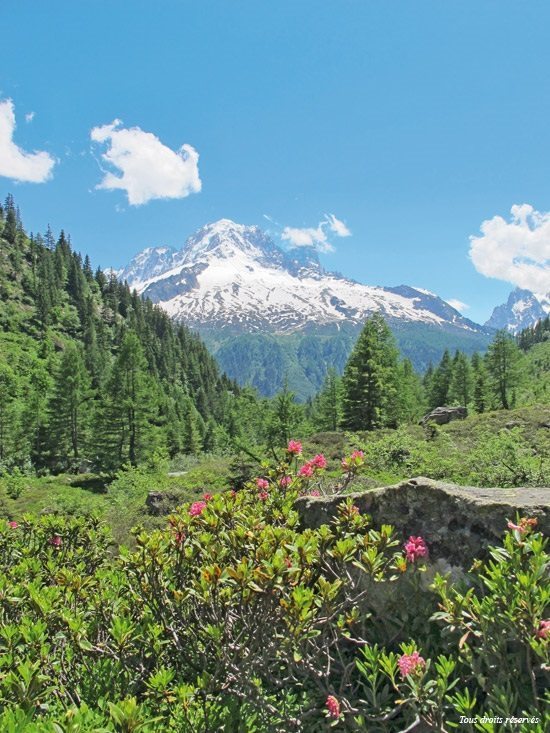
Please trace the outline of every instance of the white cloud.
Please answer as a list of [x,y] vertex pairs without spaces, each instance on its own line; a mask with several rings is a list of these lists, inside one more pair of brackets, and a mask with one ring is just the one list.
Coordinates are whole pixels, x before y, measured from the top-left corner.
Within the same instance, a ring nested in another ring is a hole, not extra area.
[[326,220],[328,225],[331,231],[339,237],[346,237],[351,236],[352,233],[343,221],[338,219],[334,214],[326,214]]
[[25,115],[25,121],[28,123],[32,122],[35,116],[35,112],[33,111],[30,112],[26,114]]
[[506,221],[503,217],[495,216],[481,224],[481,236],[470,236],[470,256],[475,267],[483,275],[507,281],[540,294],[546,294],[550,289],[550,212],[538,212],[530,204],[512,205],[510,221]]
[[329,252],[334,251],[333,245],[329,242],[326,230],[327,229],[336,236],[341,237],[351,236],[351,232],[346,225],[333,214],[327,214],[325,219],[320,222],[317,227],[306,227],[302,228],[290,227],[284,227],[281,237],[283,240],[288,241],[295,247],[311,246],[322,252]]
[[462,312],[469,309],[471,307],[470,306],[457,299],[447,299],[446,301],[449,305],[455,309],[460,312]]
[[41,183],[47,181],[51,176],[55,161],[54,157],[43,151],[29,153],[18,147],[12,139],[16,128],[14,106],[11,99],[0,101],[0,175],[21,182]]
[[281,237],[284,241],[289,241],[293,246],[298,247],[310,246],[314,247],[320,251],[325,252],[334,251],[332,245],[328,242],[326,234],[321,224],[316,228],[304,228],[284,227]]
[[134,205],[142,205],[154,199],[171,198],[183,198],[201,190],[202,185],[199,175],[198,164],[199,154],[192,146],[185,144],[178,150],[174,151],[165,145],[152,133],[143,131],[139,127],[123,128],[120,120],[114,120],[113,123],[93,128],[90,135],[93,142],[108,144],[108,148],[101,156],[105,163],[117,169],[121,173],[106,172],[103,179],[95,188],[110,190],[120,189],[126,191],[129,204]]

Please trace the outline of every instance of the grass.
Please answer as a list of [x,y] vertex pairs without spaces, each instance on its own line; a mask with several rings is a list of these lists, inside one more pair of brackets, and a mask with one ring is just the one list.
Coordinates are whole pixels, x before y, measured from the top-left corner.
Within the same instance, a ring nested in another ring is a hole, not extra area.
[[[366,466],[353,485],[353,490],[363,490],[392,484],[419,475],[466,485],[496,486],[531,485],[550,485],[550,406],[537,405],[527,408],[474,415],[438,428],[431,437],[422,426],[412,425],[395,430],[381,430],[368,433],[347,434],[336,432],[314,434],[303,441],[305,458],[323,452],[329,463],[323,482],[326,490],[342,477],[340,459],[353,448],[360,448],[366,452]],[[40,477],[13,474],[0,477],[0,517],[17,520],[27,513],[99,514],[110,527],[117,545],[132,545],[132,527],[140,526],[147,530],[165,524],[166,516],[152,516],[145,505],[149,491],[167,492],[174,506],[195,500],[207,491],[214,493],[230,488],[232,456],[199,456],[181,456],[167,469],[150,472],[140,468],[123,471],[112,481],[101,475],[63,475]]]

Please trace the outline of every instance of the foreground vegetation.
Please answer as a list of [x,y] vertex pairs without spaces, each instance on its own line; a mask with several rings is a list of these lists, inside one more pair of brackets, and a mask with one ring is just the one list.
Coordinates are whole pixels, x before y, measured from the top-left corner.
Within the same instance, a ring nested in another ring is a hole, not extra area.
[[[180,508],[159,530],[137,533],[135,550],[110,558],[108,531],[94,518],[49,516],[0,523],[0,671],[1,729],[7,731],[176,731],[180,733],[341,730],[400,731],[422,721],[435,730],[508,731],[543,732],[550,721],[544,712],[544,674],[550,637],[549,592],[543,581],[548,561],[544,541],[532,520],[512,517],[501,547],[492,549],[490,559],[474,565],[463,584],[437,576],[433,585],[422,582],[422,570],[431,548],[422,537],[398,538],[389,526],[373,527],[348,499],[333,522],[316,530],[301,530],[293,504],[298,494],[315,492],[327,466],[323,454],[302,460],[302,445],[292,440],[276,464],[264,463],[261,472],[239,490],[210,494]],[[356,449],[340,463],[340,482],[349,486],[365,460],[363,453]],[[479,722],[482,717],[528,719],[519,725]],[[478,722],[460,723],[461,716]]]

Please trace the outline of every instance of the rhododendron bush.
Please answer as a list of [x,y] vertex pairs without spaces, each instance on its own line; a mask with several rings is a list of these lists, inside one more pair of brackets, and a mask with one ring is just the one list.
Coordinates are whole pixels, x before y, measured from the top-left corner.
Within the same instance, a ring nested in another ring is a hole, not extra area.
[[[320,495],[327,483],[319,480],[327,466],[323,455],[303,458],[301,443],[292,440],[280,462],[261,464],[257,475],[240,490],[209,494],[175,512],[161,531],[135,531],[136,548],[113,555],[106,530],[93,518],[65,518],[57,515],[0,522],[0,729],[8,731],[171,731],[183,733],[298,731],[399,731],[423,725],[425,730],[501,730],[478,723],[460,725],[460,717],[528,715],[539,720],[522,730],[544,731],[543,691],[550,630],[544,540],[530,521],[512,517],[502,547],[493,549],[490,561],[476,565],[463,585],[439,577],[430,589],[423,573],[430,556],[429,537],[398,537],[390,526],[374,527],[348,497],[331,523],[314,530],[301,528],[293,505],[299,494]],[[357,450],[342,460],[342,477],[335,482],[335,491],[346,490],[360,470],[365,456]]]

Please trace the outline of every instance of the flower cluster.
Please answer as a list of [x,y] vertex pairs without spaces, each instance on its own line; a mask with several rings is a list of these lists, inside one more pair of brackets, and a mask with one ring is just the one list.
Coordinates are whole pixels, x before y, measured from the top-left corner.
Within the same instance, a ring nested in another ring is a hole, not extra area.
[[340,714],[340,704],[336,697],[332,695],[329,695],[326,700],[326,706],[329,716],[335,719],[339,718]]
[[15,529],[18,527],[18,523],[15,521],[9,521],[8,524],[9,527],[13,529]]
[[550,635],[550,619],[544,619],[540,621],[538,628],[535,633],[535,637],[539,639],[547,639]]
[[50,538],[49,542],[53,547],[58,549],[61,547],[62,543],[62,539],[60,535],[56,534],[55,534]]
[[341,462],[341,466],[344,471],[348,472],[352,472],[356,470],[363,465],[365,455],[363,451],[359,450],[355,450],[348,456],[343,458]]
[[256,484],[259,489],[265,491],[269,488],[269,481],[263,478],[259,478],[256,480]]
[[299,456],[302,452],[302,443],[298,441],[294,440],[289,440],[287,448],[287,452],[292,455]]
[[312,477],[317,470],[324,470],[327,466],[327,460],[323,454],[317,454],[314,458],[308,461],[303,465],[301,467],[298,472],[299,476],[308,478]]
[[404,546],[407,560],[412,563],[416,562],[420,558],[427,558],[429,553],[427,546],[423,538],[421,537],[410,536]]
[[398,660],[398,665],[401,676],[404,680],[409,675],[413,675],[422,671],[426,663],[416,650],[411,654],[403,654]]
[[519,520],[519,524],[516,524],[510,521],[509,521],[507,525],[509,529],[516,531],[522,534],[528,532],[533,529],[537,526],[537,518],[529,518],[523,517]]
[[196,501],[192,503],[188,511],[189,515],[193,517],[201,515],[206,507],[206,501],[202,500],[200,501]]

